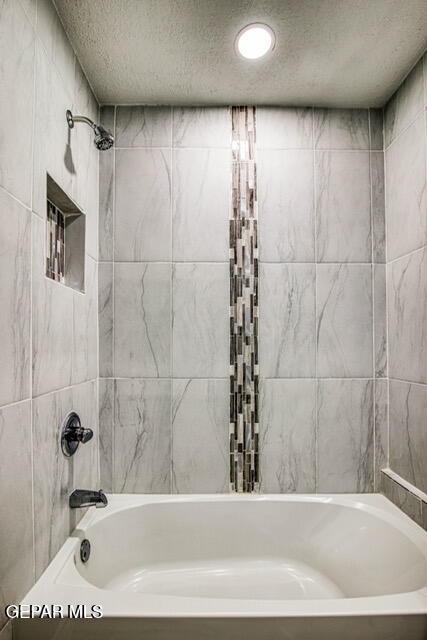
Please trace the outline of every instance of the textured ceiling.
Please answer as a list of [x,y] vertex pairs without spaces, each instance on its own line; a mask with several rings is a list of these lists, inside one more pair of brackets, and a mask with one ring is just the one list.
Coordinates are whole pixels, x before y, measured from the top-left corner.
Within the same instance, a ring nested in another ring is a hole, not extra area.
[[[104,104],[183,104],[187,105],[240,104],[340,106],[382,106],[427,46],[427,0],[55,0],[56,6],[79,59],[100,102]],[[250,22],[265,22],[275,30],[277,41],[275,50],[263,60],[249,61],[241,59],[234,53],[234,39],[237,32]]]

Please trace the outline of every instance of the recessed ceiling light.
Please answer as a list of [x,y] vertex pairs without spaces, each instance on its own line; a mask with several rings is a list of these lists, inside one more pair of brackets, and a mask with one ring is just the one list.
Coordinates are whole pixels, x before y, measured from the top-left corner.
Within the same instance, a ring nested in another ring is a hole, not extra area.
[[265,55],[274,48],[275,42],[275,36],[273,31],[268,25],[257,23],[248,25],[238,33],[236,40],[236,51],[243,57],[249,59],[256,59]]

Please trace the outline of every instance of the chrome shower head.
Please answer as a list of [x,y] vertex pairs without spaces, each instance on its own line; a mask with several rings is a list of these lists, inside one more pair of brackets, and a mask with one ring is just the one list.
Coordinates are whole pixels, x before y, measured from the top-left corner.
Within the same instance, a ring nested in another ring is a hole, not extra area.
[[92,128],[95,134],[94,143],[98,150],[108,150],[113,146],[114,142],[114,138],[112,134],[100,125],[95,124],[92,120],[84,116],[73,116],[70,110],[67,110],[66,115],[67,122],[70,129],[74,127],[74,122],[83,122],[88,125]]

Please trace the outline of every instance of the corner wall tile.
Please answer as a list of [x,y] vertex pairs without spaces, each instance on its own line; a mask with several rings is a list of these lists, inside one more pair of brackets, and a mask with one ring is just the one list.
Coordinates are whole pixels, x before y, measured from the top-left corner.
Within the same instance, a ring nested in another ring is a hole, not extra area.
[[257,149],[313,149],[313,112],[312,108],[262,107],[257,107],[256,117],[257,119]]
[[116,117],[116,147],[171,147],[172,111],[171,107],[127,106],[118,106]]
[[427,349],[427,334],[425,330],[427,319],[427,301],[426,297],[427,283],[427,247],[402,258],[387,266],[388,335],[389,345],[389,373],[390,377],[417,382],[427,383],[427,360],[425,356]]
[[70,82],[74,72],[74,67],[75,57],[73,49],[63,28],[54,4],[51,0],[37,0],[37,33],[45,48],[51,63],[53,62],[64,77],[66,82]]
[[173,426],[173,442],[172,465],[173,492],[178,493],[215,493],[228,492],[229,476],[228,430],[229,416],[229,380],[178,379],[173,381],[173,402],[172,406]]
[[[115,156],[115,150],[112,149],[108,152],[103,152],[99,154],[99,254],[99,261],[109,261],[113,260],[114,254],[113,248],[114,212],[114,202],[115,178],[114,174]],[[115,107],[105,106],[100,109],[100,121],[103,126],[114,134],[115,126]]]
[[372,342],[372,288],[371,265],[317,265],[317,376],[322,377],[372,377],[373,369]]
[[387,377],[387,317],[386,294],[386,265],[376,263],[373,267],[374,279],[373,283],[374,289],[374,347],[375,369],[375,376],[379,378]]
[[385,187],[384,164],[384,154],[381,152],[371,152],[370,157],[371,196],[372,213],[373,262],[378,263],[386,263],[386,258],[385,205]]
[[227,263],[192,263],[180,264],[173,265],[173,377],[227,377],[229,370],[229,268]]
[[389,477],[384,474],[381,474],[381,490],[384,495],[408,516],[422,527],[422,503],[420,499]]
[[159,263],[116,263],[114,273],[114,355],[115,377],[169,377],[171,372],[171,265]]
[[427,413],[427,386],[403,382],[395,380],[390,380],[389,416],[390,424],[390,468],[396,473],[422,491],[427,493],[427,459],[425,453],[427,449],[427,432],[425,426],[425,421]]
[[374,483],[373,464],[373,380],[319,380],[317,393],[318,421],[318,465],[317,492],[372,492]]
[[315,162],[316,208],[316,241],[317,261],[322,262],[371,262],[372,255],[371,238],[370,189],[370,171],[369,152],[341,151],[316,151]]
[[[85,293],[73,291],[73,347],[72,370],[72,385],[97,378],[98,372],[98,264],[87,255],[85,269]],[[62,348],[70,348],[67,344]]]
[[260,375],[264,377],[315,377],[315,264],[260,264],[259,351]]
[[169,261],[171,257],[171,215],[170,211],[171,189],[171,151],[162,149],[117,149],[115,153],[116,159],[115,173],[116,177],[115,208],[115,261]]
[[231,168],[230,151],[225,149],[176,149],[173,154],[173,261],[227,261],[229,254],[228,234],[231,181]]
[[314,141],[316,149],[335,149],[358,150],[369,150],[370,146],[369,131],[369,113],[368,109],[346,109],[316,108],[314,111]]
[[195,148],[208,147],[212,149],[220,147],[229,149],[231,142],[231,123],[230,112],[228,108],[220,107],[173,107],[173,147],[191,147]]
[[99,377],[109,377],[113,376],[113,338],[114,332],[113,311],[113,263],[98,263],[98,315],[99,349]]
[[384,123],[383,111],[382,107],[377,109],[369,109],[370,140],[370,146],[371,150],[378,151],[382,152],[384,148],[383,129]]
[[31,304],[30,296],[31,284],[31,213],[0,188],[0,305],[1,309],[0,320],[0,348],[2,365],[0,369],[0,406],[27,398],[31,395],[30,384],[31,333],[30,326]]
[[0,640],[13,640],[12,621],[8,621],[3,628],[0,628]]
[[422,60],[420,60],[403,82],[390,100],[385,108],[385,147],[387,148],[403,129],[405,129],[415,118],[417,114],[423,107],[423,71]]
[[374,382],[375,404],[375,450],[374,454],[375,458],[375,482],[374,491],[380,491],[382,486],[382,479],[383,475],[380,470],[389,466],[388,455],[389,444],[388,441],[388,389],[389,381],[384,379],[382,380],[376,379]]
[[99,451],[100,473],[100,485],[105,492],[112,492],[113,488],[113,441],[114,419],[114,380],[110,378],[99,378]]
[[0,517],[1,521],[0,534],[0,573],[1,577],[0,600],[0,629],[7,621],[3,608],[8,604],[19,603],[34,582],[34,563],[33,540],[31,447],[31,405],[30,400],[0,409]]
[[267,493],[316,492],[316,417],[315,413],[316,399],[316,380],[277,380],[263,380],[261,384],[260,415],[260,463],[261,491]]
[[171,447],[171,380],[115,380],[114,470],[113,491],[120,493],[169,493],[171,488],[170,479]]
[[281,150],[270,149],[257,151],[257,166],[259,214],[260,260],[264,262],[314,262],[314,189],[313,152],[309,150]]

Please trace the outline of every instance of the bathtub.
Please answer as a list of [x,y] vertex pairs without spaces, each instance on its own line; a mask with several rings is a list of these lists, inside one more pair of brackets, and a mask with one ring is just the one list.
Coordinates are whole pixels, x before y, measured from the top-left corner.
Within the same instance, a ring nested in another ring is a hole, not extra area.
[[[95,640],[122,638],[156,640],[173,639],[326,640],[419,640],[427,638],[427,534],[381,495],[196,495],[188,496],[110,495],[108,508],[88,510],[76,530],[23,601],[27,604],[102,605],[104,618],[97,620],[24,620],[17,625],[17,639],[56,638]],[[85,537],[91,542],[91,554],[86,564],[80,560],[80,543]]]

